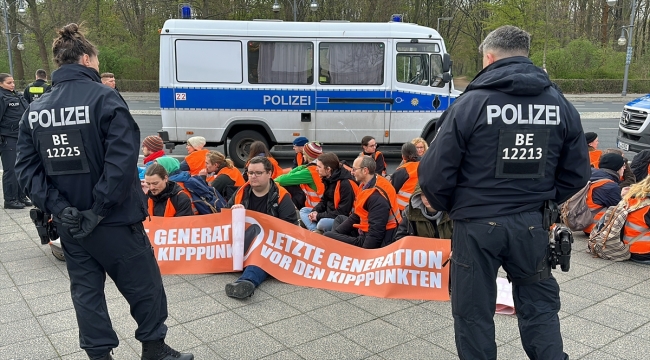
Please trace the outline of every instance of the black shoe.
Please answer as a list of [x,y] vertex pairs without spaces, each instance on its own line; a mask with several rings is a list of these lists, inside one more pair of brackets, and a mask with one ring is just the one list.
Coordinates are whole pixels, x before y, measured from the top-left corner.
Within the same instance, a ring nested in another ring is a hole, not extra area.
[[255,289],[255,285],[251,282],[247,280],[242,280],[237,282],[226,284],[225,289],[226,295],[231,298],[244,299],[253,295]]
[[28,197],[24,197],[18,201],[20,201],[22,203],[27,207],[30,207],[34,205]]
[[181,353],[175,350],[166,344],[164,340],[145,342],[142,343],[142,353],[141,360],[193,360],[194,358],[193,354],[187,353]]
[[112,357],[110,352],[105,355],[101,357],[97,358],[91,358],[91,360],[113,360],[113,357]]
[[11,200],[9,201],[5,201],[4,204],[4,208],[7,209],[21,209],[25,208],[25,204],[17,200]]

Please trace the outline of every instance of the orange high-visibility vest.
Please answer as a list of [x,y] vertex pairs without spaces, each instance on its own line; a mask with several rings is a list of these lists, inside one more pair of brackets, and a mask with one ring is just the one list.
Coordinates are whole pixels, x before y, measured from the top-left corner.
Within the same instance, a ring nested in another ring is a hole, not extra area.
[[[337,209],[339,205],[341,197],[340,192],[340,186],[342,181],[347,181],[345,180],[339,180],[335,188],[334,195],[334,208]],[[351,185],[354,197],[356,198],[360,190],[359,185],[351,179],[347,179]]]
[[[626,222],[623,230],[624,234],[623,241],[626,244],[639,235],[643,234],[630,245],[630,252],[634,254],[650,254],[650,229],[645,221],[645,215],[650,209],[647,205],[628,214]],[[638,205],[641,200],[639,199],[632,198],[628,200],[628,208]]]
[[[172,203],[170,198],[168,198],[166,204],[165,209],[163,217],[173,217],[176,215],[176,211]],[[148,210],[149,216],[155,216],[153,212],[154,211],[154,207],[155,205],[152,198],[148,198]],[[177,193],[178,194],[185,191],[187,190],[182,190]]]
[[310,173],[312,180],[316,186],[316,190],[312,189],[308,184],[301,184],[299,185],[302,190],[306,195],[305,206],[313,208],[319,203],[323,194],[325,190],[325,187],[321,178],[317,171],[315,164],[311,164],[306,166]]
[[186,156],[185,160],[188,165],[190,169],[189,172],[191,176],[199,175],[200,170],[205,169],[206,165],[205,160],[206,160],[206,156],[210,150],[204,149],[200,150],[197,150]]
[[401,189],[397,190],[397,203],[400,211],[403,211],[409,203],[410,198],[415,190],[418,180],[418,176],[417,171],[419,162],[407,162],[397,168],[398,171],[401,168],[405,168],[407,172],[409,177],[407,181],[402,185]]
[[221,175],[225,175],[229,177],[234,183],[234,186],[239,187],[245,184],[246,181],[244,179],[242,174],[238,169],[233,167],[233,168],[224,167],[219,170],[219,171],[214,178],[216,179],[217,176]]
[[599,160],[602,154],[602,151],[598,150],[594,150],[589,152],[590,163],[592,167],[597,168],[599,168]]
[[369,213],[364,207],[370,196],[376,191],[386,199],[389,201],[391,209],[386,226],[386,230],[395,229],[401,221],[401,214],[398,208],[396,199],[397,199],[396,193],[393,187],[388,180],[380,176],[376,176],[376,182],[375,187],[363,190],[362,189],[355,200],[354,211],[360,218],[360,223],[352,225],[356,228],[364,232],[368,232],[369,228],[369,221],[368,217]]
[[591,184],[587,194],[586,202],[593,215],[593,219],[592,223],[583,230],[586,233],[590,233],[596,224],[602,217],[606,213],[607,208],[593,202],[593,190],[604,185],[609,182],[613,182],[612,180],[606,179],[601,179],[596,181]]
[[[247,187],[250,187],[250,183],[246,182],[244,185],[239,188],[235,195],[234,202],[234,204],[241,204],[243,199],[244,192],[245,192]],[[276,184],[278,188],[278,205],[279,205],[286,194],[289,194],[287,190],[281,186]]]

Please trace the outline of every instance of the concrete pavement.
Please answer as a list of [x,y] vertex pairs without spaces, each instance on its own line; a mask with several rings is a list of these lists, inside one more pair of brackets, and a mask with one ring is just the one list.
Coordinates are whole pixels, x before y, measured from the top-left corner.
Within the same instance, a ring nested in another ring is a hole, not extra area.
[[[179,350],[193,351],[197,359],[452,359],[456,356],[450,302],[392,300],[293,286],[272,279],[262,284],[253,297],[244,301],[230,299],[224,295],[224,285],[236,279],[237,274],[163,276],[169,304],[168,343]],[[77,326],[69,292],[69,281],[65,265],[50,254],[49,246],[41,246],[27,210],[0,210],[0,359],[87,359],[78,344]],[[553,271],[561,287],[562,309],[560,313],[565,350],[572,359],[647,359],[650,347],[650,267],[629,262],[615,263],[593,258],[585,252],[585,236],[576,236],[570,272]],[[140,344],[133,338],[136,324],[130,316],[128,306],[109,279],[106,286],[106,296],[114,327],[121,342],[114,355],[115,359],[139,359]],[[495,315],[496,339],[500,359],[526,359],[521,346],[515,316]]]

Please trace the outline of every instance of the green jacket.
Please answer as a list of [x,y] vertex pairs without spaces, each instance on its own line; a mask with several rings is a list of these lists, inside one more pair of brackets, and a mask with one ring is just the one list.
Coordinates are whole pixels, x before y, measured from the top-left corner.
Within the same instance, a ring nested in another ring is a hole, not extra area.
[[292,169],[289,173],[278,176],[275,180],[277,184],[284,187],[289,186],[297,185],[306,184],[311,188],[316,191],[317,187],[313,180],[310,170],[306,167],[311,166],[317,166],[313,164],[302,165]]
[[434,214],[428,214],[420,196],[422,192],[418,183],[415,189],[402,215],[402,220],[396,232],[395,241],[407,236],[414,236],[436,238],[447,239],[451,239],[453,230],[453,222],[446,212],[437,212]]

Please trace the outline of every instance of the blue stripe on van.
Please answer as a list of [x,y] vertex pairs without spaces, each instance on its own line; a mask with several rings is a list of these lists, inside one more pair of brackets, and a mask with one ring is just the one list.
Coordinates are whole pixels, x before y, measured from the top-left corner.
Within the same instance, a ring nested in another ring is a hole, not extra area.
[[236,110],[259,111],[311,111],[360,112],[377,112],[390,110],[396,112],[444,111],[448,106],[449,96],[398,91],[387,92],[378,90],[320,90],[317,95],[314,90],[306,90],[294,89],[288,90],[266,89],[240,89],[236,88],[224,89],[189,88],[160,88],[160,105],[161,109],[196,110]]

